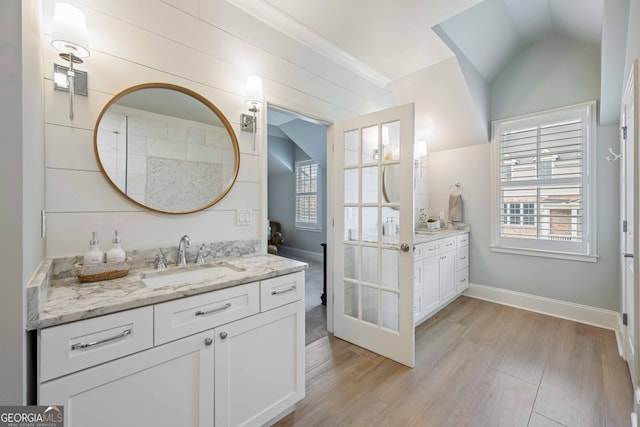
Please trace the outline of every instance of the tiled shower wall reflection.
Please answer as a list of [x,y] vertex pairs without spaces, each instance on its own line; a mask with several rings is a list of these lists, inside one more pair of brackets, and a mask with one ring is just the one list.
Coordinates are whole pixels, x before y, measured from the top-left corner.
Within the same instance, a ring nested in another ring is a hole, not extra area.
[[[225,128],[205,124],[113,105],[103,117],[98,131],[100,144],[98,150],[106,173],[115,184],[132,199],[153,208],[161,210],[192,210],[207,204],[200,200],[203,191],[190,191],[182,185],[180,206],[167,206],[164,200],[171,199],[163,196],[167,186],[150,185],[150,181],[190,182],[189,176],[163,176],[169,169],[179,173],[182,169],[186,174],[190,169],[205,170],[206,182],[198,182],[199,189],[209,188],[217,195],[220,191],[220,183],[227,183],[233,174],[234,154]],[[150,167],[161,165],[165,162],[184,166],[177,168]]]

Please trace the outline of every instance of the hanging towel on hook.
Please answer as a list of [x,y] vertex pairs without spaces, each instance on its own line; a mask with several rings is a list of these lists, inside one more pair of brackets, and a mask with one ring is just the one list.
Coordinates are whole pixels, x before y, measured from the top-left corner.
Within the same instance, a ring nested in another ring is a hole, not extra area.
[[449,207],[448,218],[450,222],[462,222],[462,196],[459,194],[449,194]]

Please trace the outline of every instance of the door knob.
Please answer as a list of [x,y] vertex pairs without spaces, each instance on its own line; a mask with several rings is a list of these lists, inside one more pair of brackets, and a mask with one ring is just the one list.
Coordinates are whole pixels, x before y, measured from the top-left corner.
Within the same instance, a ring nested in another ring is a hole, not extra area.
[[204,342],[205,342],[206,347],[207,346],[209,346],[213,343],[213,339],[209,337],[207,337]]
[[408,244],[404,243],[400,246],[401,251],[406,252],[408,252],[410,250],[410,246]]
[[223,331],[219,333],[219,335],[222,340],[226,339],[227,337],[227,333]]

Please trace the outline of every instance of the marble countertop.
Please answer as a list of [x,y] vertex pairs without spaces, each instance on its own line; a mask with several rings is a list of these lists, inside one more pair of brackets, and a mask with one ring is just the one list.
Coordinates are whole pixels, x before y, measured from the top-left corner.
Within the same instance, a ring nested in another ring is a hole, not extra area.
[[[52,259],[45,259],[27,287],[28,310],[27,317],[27,330],[48,327],[111,313],[212,291],[304,270],[308,264],[285,258],[266,254],[216,258],[212,263],[225,263],[234,267],[218,277],[155,288],[146,287],[141,278],[142,274],[155,274],[159,271],[151,268],[132,269],[125,278],[86,283],[81,283],[74,277],[51,280],[53,265]],[[162,272],[168,272],[181,269],[173,266]]]
[[462,234],[469,233],[469,230],[464,229],[460,230],[452,229],[442,229],[437,231],[422,231],[424,232],[417,231],[414,235],[414,244],[427,243],[436,240],[444,238]]

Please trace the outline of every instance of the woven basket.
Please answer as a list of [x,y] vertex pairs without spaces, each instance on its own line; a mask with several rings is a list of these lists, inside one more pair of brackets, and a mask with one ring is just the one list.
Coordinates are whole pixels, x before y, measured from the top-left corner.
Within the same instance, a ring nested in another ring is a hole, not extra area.
[[75,272],[80,282],[91,282],[114,279],[127,276],[128,273],[131,267],[131,258],[127,257],[123,262],[104,263],[91,265],[84,265],[80,263],[75,263],[74,266]]

